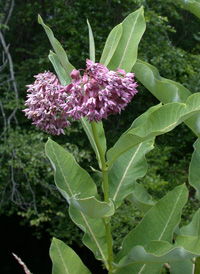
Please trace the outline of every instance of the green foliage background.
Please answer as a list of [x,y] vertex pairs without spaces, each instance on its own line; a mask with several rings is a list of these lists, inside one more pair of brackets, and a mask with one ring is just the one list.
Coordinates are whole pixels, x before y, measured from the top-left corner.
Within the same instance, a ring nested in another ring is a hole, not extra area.
[[[65,49],[72,64],[79,68],[85,68],[85,60],[88,56],[88,31],[86,22],[88,18],[92,27],[96,44],[96,60],[99,60],[107,36],[112,28],[131,12],[143,5],[145,10],[145,18],[147,22],[147,28],[139,48],[139,58],[150,63],[158,68],[161,75],[181,83],[187,87],[191,92],[198,92],[200,81],[200,59],[199,50],[200,46],[199,19],[188,12],[176,6],[169,0],[128,0],[72,1],[68,0],[50,1],[45,0],[37,1],[23,1],[17,0],[8,26],[0,25],[5,34],[5,39],[10,48],[19,94],[19,99],[17,103],[12,91],[7,92],[7,85],[2,82],[0,86],[0,97],[7,116],[17,105],[18,109],[16,116],[18,123],[12,122],[10,131],[2,131],[0,143],[0,171],[1,213],[7,215],[17,214],[23,217],[22,224],[35,226],[36,236],[41,238],[43,229],[47,230],[52,236],[65,240],[70,244],[76,241],[81,247],[80,232],[69,220],[66,203],[54,187],[52,170],[44,152],[44,145],[48,136],[34,127],[21,111],[24,107],[24,101],[26,97],[26,85],[34,81],[33,75],[46,70],[54,71],[47,57],[51,48],[48,40],[42,28],[37,22],[37,14],[41,15],[45,23],[50,26],[54,33]],[[188,163],[191,156],[194,139],[193,133],[182,124],[172,132],[158,138],[155,149],[148,154],[149,170],[145,178],[140,180],[156,200],[178,185],[187,182]],[[114,116],[104,122],[109,148],[119,137],[128,127],[136,117],[153,105],[159,102],[139,83],[139,93],[121,115]],[[72,153],[81,165],[94,175],[88,166],[97,167],[87,139],[79,123],[74,121],[71,128],[66,130],[66,136],[52,138]],[[142,216],[134,208],[122,206],[118,210],[112,224],[114,233],[115,247],[119,246],[122,238],[130,228],[136,225]],[[185,212],[183,222],[188,223],[191,214],[195,209],[195,200],[192,189],[190,199]],[[0,123],[3,130],[3,116],[0,112]],[[8,74],[10,69],[6,68],[3,73]],[[4,7],[6,1],[2,1],[0,6]]]

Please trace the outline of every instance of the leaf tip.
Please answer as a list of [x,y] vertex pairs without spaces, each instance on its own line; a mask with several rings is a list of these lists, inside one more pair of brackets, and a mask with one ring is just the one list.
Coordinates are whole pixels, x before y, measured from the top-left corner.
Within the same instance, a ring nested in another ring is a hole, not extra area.
[[43,21],[41,16],[40,15],[39,13],[38,15],[38,22],[39,24],[43,24]]
[[87,18],[87,23],[89,30],[91,28],[90,24],[88,19]]
[[48,145],[51,141],[50,137],[48,137],[48,139],[45,145],[45,149],[46,149]]

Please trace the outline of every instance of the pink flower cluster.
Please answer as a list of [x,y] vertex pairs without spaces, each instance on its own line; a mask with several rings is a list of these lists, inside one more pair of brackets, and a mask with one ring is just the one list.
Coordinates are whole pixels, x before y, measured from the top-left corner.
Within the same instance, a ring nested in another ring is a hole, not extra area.
[[38,74],[38,75],[34,76],[36,79],[33,85],[28,85],[28,90],[26,91],[31,93],[27,95],[27,99],[28,98],[24,104],[30,108],[23,110],[28,119],[32,119],[34,124],[39,128],[53,135],[58,135],[62,133],[65,134],[63,129],[67,126],[65,125],[71,126],[67,119],[67,115],[65,111],[60,106],[65,102],[67,94],[64,91],[64,87],[60,83],[56,76],[52,73],[48,71],[48,72]]
[[133,97],[137,92],[136,88],[138,84],[134,82],[134,73],[128,73],[126,74],[124,70],[118,69],[117,72],[113,71],[109,71],[104,65],[98,63],[94,63],[90,60],[87,60],[86,63],[87,67],[82,77],[78,70],[73,70],[71,74],[72,83],[67,86],[65,90],[69,95],[67,98],[66,103],[62,105],[63,108],[69,116],[74,118],[75,120],[81,117],[87,117],[90,122],[95,121],[95,122],[103,120],[101,118],[107,119],[108,116],[112,114],[121,113]]
[[107,118],[111,114],[121,113],[137,92],[136,88],[137,84],[134,80],[134,73],[125,73],[125,71],[121,69],[117,69],[117,71],[109,71],[104,65],[87,60],[86,63],[86,69],[81,77],[80,70],[73,70],[71,74],[72,82],[64,88],[56,77],[56,76],[49,72],[41,73],[36,76],[36,80],[34,84],[28,86],[28,92],[30,92],[26,104],[30,108],[23,110],[29,119],[33,119],[34,123],[40,128],[52,134],[57,134],[64,133],[63,129],[64,129],[66,125],[70,126],[70,124],[66,117],[71,117],[76,120],[86,116],[90,123],[93,121],[97,122]]

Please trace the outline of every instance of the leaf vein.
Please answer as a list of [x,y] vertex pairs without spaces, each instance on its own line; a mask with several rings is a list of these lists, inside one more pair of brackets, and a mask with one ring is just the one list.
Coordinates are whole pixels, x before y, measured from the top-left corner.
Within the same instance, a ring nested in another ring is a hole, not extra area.
[[138,14],[133,25],[132,29],[130,33],[130,35],[128,39],[127,45],[126,46],[122,57],[120,62],[119,67],[120,68],[124,58],[129,45],[130,41],[134,28],[136,24],[137,19],[139,16],[139,12]]
[[96,244],[100,252],[106,267],[108,267],[108,264],[103,252],[94,234],[85,217],[83,213],[80,211],[81,214],[83,219],[87,226],[91,234],[93,239],[94,239],[94,241]]
[[144,264],[140,270],[141,271],[137,274],[141,274],[144,269],[146,266],[146,264]]
[[163,235],[166,230],[167,227],[174,212],[176,208],[176,206],[182,193],[182,191],[179,195],[179,196],[171,212],[167,222],[158,240],[162,240],[161,239]]
[[61,259],[62,261],[67,274],[69,274],[69,273],[64,260],[61,252],[60,251],[59,247],[58,246],[57,242],[55,242],[57,248]]
[[124,173],[117,189],[113,198],[113,200],[115,200],[119,192],[125,178],[130,167],[130,166],[135,158],[142,144],[141,142],[137,149],[130,161]]
[[65,177],[61,166],[59,162],[56,154],[54,148],[52,144],[51,143],[52,150],[56,159],[57,163],[58,167],[59,166],[61,173],[68,188],[71,195],[73,196],[73,193],[68,183],[68,182]]

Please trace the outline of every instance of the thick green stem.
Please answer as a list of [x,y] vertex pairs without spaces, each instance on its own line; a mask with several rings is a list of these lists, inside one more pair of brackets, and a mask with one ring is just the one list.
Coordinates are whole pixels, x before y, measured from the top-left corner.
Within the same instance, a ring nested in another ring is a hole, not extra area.
[[194,274],[199,274],[200,272],[200,257],[197,257],[195,261],[195,267]]
[[[105,202],[109,202],[109,196],[108,177],[108,170],[106,165],[105,156],[102,150],[99,139],[98,133],[96,128],[96,124],[93,120],[91,124],[94,137],[99,154],[102,167],[103,179],[104,200]],[[110,218],[108,217],[104,218],[103,219],[105,226],[106,236],[107,242],[108,258],[109,270],[109,274],[113,273],[113,264],[112,266],[113,258],[112,239],[111,231]]]

